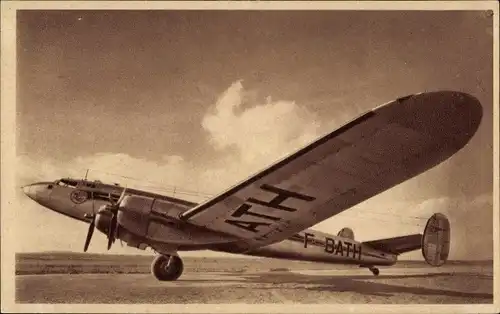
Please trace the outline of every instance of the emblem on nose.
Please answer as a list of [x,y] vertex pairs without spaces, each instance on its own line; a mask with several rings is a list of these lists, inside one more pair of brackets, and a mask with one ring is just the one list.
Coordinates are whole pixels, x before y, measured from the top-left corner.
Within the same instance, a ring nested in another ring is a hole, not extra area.
[[75,203],[76,204],[80,204],[85,202],[89,197],[87,192],[82,190],[76,190],[71,192],[70,197],[71,201]]

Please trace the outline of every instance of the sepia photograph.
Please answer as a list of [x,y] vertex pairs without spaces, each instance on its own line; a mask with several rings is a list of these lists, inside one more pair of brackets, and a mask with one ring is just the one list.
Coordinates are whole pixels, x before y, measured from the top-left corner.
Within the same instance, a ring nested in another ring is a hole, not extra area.
[[498,4],[492,1],[411,3],[407,2],[266,2],[125,2],[13,2],[2,3],[2,214],[2,312],[201,312],[358,312],[362,311],[435,312],[498,312],[498,220]]

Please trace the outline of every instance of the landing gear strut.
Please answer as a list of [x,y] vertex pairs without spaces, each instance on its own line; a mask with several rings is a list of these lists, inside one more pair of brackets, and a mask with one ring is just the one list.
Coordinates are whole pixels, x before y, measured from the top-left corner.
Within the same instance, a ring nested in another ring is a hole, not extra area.
[[375,267],[369,267],[369,270],[374,274],[372,275],[378,276],[379,274],[379,269]]
[[162,281],[174,281],[178,279],[181,275],[183,271],[183,264],[182,259],[177,256],[158,255],[153,261],[151,267],[151,272],[156,279]]

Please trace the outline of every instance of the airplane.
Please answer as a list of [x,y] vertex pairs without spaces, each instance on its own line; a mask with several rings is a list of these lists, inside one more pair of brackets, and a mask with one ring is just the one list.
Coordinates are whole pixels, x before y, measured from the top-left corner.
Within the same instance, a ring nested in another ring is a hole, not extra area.
[[355,240],[353,229],[346,226],[335,235],[316,231],[311,227],[426,171],[448,159],[465,146],[476,132],[482,119],[482,106],[476,98],[466,93],[454,91],[437,91],[409,95],[387,103],[367,112],[215,196],[198,204],[178,198],[91,180],[66,178],[48,182],[38,182],[22,187],[25,194],[44,207],[89,224],[83,251],[87,251],[95,228],[108,237],[108,251],[117,238],[132,247],[144,250],[149,247],[158,253],[151,265],[151,274],[160,281],[176,281],[183,273],[183,262],[179,255],[182,251],[205,250],[264,257],[338,264],[349,264],[369,269],[376,277],[379,273],[377,266],[394,265],[402,253],[419,250],[429,265],[439,267],[447,261],[450,248],[450,222],[443,213],[435,213],[429,218],[422,233],[362,242]]

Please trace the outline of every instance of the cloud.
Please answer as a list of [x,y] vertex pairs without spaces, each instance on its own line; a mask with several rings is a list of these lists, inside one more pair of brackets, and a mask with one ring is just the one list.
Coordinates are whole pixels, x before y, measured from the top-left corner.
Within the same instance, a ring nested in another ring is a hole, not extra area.
[[53,180],[60,177],[84,177],[86,169],[91,169],[89,178],[116,181],[134,186],[143,185],[167,187],[171,189],[175,187],[212,194],[217,193],[265,167],[292,151],[300,148],[318,136],[320,126],[315,115],[291,101],[272,101],[270,97],[260,104],[251,92],[244,89],[241,81],[236,81],[224,92],[201,121],[201,126],[209,135],[210,143],[216,150],[221,152],[222,157],[209,168],[205,165],[195,164],[185,160],[180,156],[165,155],[160,162],[132,157],[126,154],[104,152],[90,156],[78,157],[68,162],[59,163],[49,160],[39,161],[26,156],[18,157],[18,171],[19,186],[37,180]]
[[[230,86],[221,96],[216,103],[212,112],[203,117],[202,126],[210,135],[210,141],[216,149],[221,150],[232,148],[236,151],[237,157],[229,163],[225,161],[223,171],[229,165],[231,172],[240,177],[253,173],[312,141],[320,134],[320,125],[316,116],[305,108],[298,106],[295,102],[282,100],[272,101],[271,97],[267,97],[265,102],[260,103],[251,95],[247,97],[247,93],[244,89],[241,81],[237,81]],[[245,103],[247,109],[240,108]],[[220,174],[220,170],[210,174]]]

